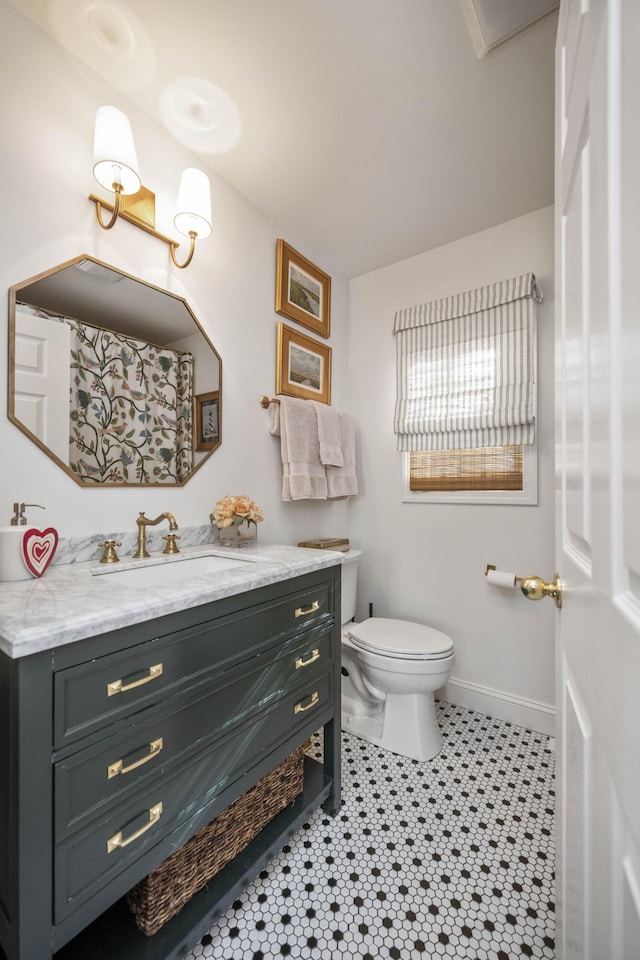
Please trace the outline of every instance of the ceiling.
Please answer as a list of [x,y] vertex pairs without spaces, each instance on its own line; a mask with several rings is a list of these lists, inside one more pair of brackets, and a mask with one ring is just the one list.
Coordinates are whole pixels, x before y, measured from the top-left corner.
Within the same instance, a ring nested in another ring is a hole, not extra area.
[[[116,88],[198,153],[200,164],[220,175],[278,223],[283,238],[305,243],[318,265],[355,277],[553,203],[554,49],[557,15],[549,16],[479,60],[463,9],[469,0],[172,0],[11,0]],[[491,0],[493,4],[522,5],[523,0]]]

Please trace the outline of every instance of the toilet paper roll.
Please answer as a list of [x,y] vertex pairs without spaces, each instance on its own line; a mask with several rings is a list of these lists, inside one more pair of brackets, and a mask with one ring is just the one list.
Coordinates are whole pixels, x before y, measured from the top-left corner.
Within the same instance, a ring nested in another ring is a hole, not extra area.
[[507,588],[514,588],[516,584],[516,573],[508,572],[497,570],[489,570],[486,575],[487,577],[487,581],[492,585]]

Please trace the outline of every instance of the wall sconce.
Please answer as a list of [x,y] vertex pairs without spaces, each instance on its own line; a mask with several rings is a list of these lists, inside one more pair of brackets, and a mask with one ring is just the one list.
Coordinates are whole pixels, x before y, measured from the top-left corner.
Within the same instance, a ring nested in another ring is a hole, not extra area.
[[[196,240],[207,238],[212,233],[209,178],[200,170],[188,167],[182,174],[174,223],[178,231],[191,241],[186,261],[179,263],[174,254],[181,244],[155,230],[155,194],[141,185],[134,143],[129,120],[123,112],[113,106],[103,105],[97,109],[94,139],[94,175],[99,184],[115,194],[115,202],[111,204],[92,193],[88,198],[95,203],[98,223],[105,230],[111,229],[119,217],[153,235],[169,245],[171,258],[176,267],[182,269],[189,265],[193,257]],[[109,221],[104,221],[102,209],[112,212]]]

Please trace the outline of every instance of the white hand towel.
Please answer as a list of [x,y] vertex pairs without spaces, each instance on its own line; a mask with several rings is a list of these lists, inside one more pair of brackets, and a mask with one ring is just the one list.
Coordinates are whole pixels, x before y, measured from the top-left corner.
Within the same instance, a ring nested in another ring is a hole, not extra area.
[[278,436],[278,428],[281,441],[281,457],[283,465],[282,499],[286,501],[308,499],[327,499],[327,484],[325,468],[320,461],[319,452],[316,415],[311,402],[294,398],[280,396],[279,410],[270,414],[270,432]]
[[280,403],[272,400],[269,405],[269,429],[271,435],[280,436]]
[[356,473],[356,454],[355,441],[356,423],[353,417],[345,413],[338,413],[340,441],[343,458],[343,467],[326,466],[327,493],[328,499],[341,499],[358,494],[358,483]]
[[325,404],[314,401],[310,401],[316,412],[320,461],[326,466],[328,465],[342,467],[344,463],[343,452],[341,447],[339,417],[339,413],[333,408]]

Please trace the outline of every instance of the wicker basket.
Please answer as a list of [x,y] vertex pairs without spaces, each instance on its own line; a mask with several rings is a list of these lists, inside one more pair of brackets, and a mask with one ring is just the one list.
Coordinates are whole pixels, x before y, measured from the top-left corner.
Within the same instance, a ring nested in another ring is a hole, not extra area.
[[245,848],[272,819],[301,793],[303,786],[303,748],[300,747],[160,865],[128,893],[127,899],[138,927],[146,936],[152,936],[192,898],[217,873]]

